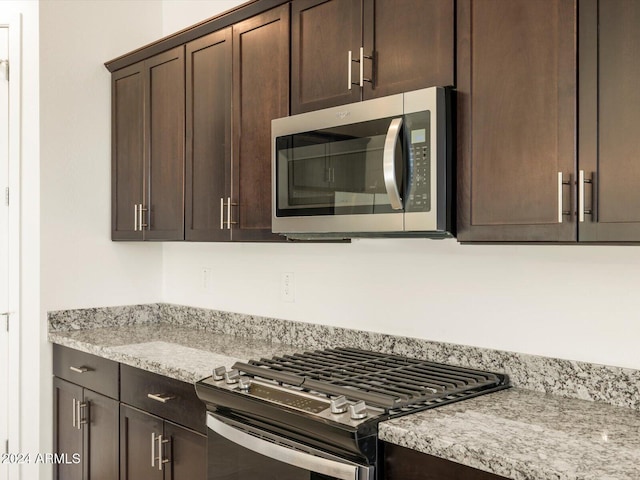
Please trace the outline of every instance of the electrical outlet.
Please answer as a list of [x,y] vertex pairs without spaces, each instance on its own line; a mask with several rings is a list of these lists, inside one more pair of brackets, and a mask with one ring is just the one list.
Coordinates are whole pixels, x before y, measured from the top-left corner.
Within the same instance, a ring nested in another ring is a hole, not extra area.
[[206,291],[210,290],[212,281],[212,269],[208,267],[203,267],[201,271],[201,288]]
[[281,284],[281,295],[282,301],[286,302],[291,303],[295,302],[295,278],[294,273],[290,272],[282,273]]

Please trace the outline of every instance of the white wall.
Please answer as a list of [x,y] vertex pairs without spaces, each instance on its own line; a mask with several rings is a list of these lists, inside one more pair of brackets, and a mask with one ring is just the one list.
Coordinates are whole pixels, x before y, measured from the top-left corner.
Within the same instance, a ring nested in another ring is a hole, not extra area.
[[231,9],[245,2],[245,0],[162,0],[163,10],[163,35],[168,35],[185,28],[201,22],[213,16]]
[[[538,246],[506,246],[460,245],[453,240],[376,240],[357,240],[350,244],[165,244],[164,249],[164,302],[181,304],[354,328],[407,336],[621,366],[640,368],[640,323],[637,318],[640,307],[640,247]],[[295,277],[295,303],[284,302],[280,295],[282,272],[293,272]],[[202,267],[211,268],[213,273],[210,291],[202,288]]]
[[[111,0],[57,0],[40,2],[40,212],[41,298],[37,324],[29,321],[40,342],[40,393],[23,398],[40,406],[40,421],[31,427],[35,434],[40,434],[40,447],[31,451],[52,452],[51,437],[52,413],[51,397],[51,351],[46,339],[46,312],[51,310],[155,302],[161,300],[162,248],[160,244],[110,242],[110,160],[111,145],[110,74],[102,63],[162,37],[162,10],[160,0],[115,1]],[[43,466],[40,478],[50,478],[50,466]],[[39,5],[35,2],[18,2],[24,5]]]
[[161,5],[159,1],[59,0],[41,2],[40,14],[41,124],[42,286],[43,311],[50,310],[154,302],[160,300],[161,245],[110,241],[110,191],[111,127],[110,74],[104,66],[104,62],[161,37]]

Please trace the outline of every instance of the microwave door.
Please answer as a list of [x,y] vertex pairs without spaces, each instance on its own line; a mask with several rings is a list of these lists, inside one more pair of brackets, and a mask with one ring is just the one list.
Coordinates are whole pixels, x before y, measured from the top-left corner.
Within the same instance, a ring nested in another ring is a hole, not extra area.
[[350,233],[402,231],[404,223],[402,205],[397,209],[403,184],[402,162],[396,156],[401,156],[401,145],[400,136],[401,118],[384,118],[279,137],[275,139],[276,211],[273,226],[275,231],[289,233]]

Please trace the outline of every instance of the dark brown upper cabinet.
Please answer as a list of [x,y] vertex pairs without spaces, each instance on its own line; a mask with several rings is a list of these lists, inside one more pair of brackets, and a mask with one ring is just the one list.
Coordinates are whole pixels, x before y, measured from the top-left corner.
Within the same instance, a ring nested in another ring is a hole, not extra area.
[[180,240],[184,238],[184,97],[185,93],[184,76],[184,47],[178,47],[113,73],[112,82],[112,240]]
[[288,115],[289,109],[289,5],[285,4],[239,23],[233,26],[232,146],[232,180],[230,204],[226,206],[227,213],[225,223],[234,241],[264,241],[285,239],[271,232],[272,193],[271,174],[271,120]]
[[145,84],[144,61],[115,72],[112,76],[112,177],[112,240],[141,240],[144,234],[138,228],[139,205],[144,197],[144,153],[145,149],[144,118],[144,96]]
[[576,3],[572,0],[472,0],[458,0],[457,5],[457,88],[458,240],[465,241],[573,242],[577,240],[575,189],[576,173],[576,128],[577,20]]
[[289,5],[283,5],[186,44],[186,173],[185,204],[185,239],[195,241],[276,241],[284,238],[271,233],[271,120],[288,115],[289,75]]
[[232,28],[229,27],[186,44],[186,187],[185,210],[185,239],[196,241],[227,241],[232,238],[225,224],[227,203],[231,193],[231,83],[232,61]]
[[291,34],[291,110],[294,114],[432,86],[454,85],[454,2],[450,0],[293,0]]
[[624,0],[581,0],[579,14],[579,63],[580,67],[579,120],[578,223],[579,241],[596,242],[617,242],[640,241],[640,102],[640,56],[640,2]]

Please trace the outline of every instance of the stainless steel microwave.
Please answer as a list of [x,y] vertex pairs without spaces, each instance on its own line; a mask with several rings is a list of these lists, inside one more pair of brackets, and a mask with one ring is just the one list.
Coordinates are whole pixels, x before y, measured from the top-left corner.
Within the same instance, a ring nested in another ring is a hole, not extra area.
[[272,120],[272,231],[294,239],[341,238],[387,236],[420,236],[440,238],[453,235],[452,212],[452,184],[450,90],[440,86]]

